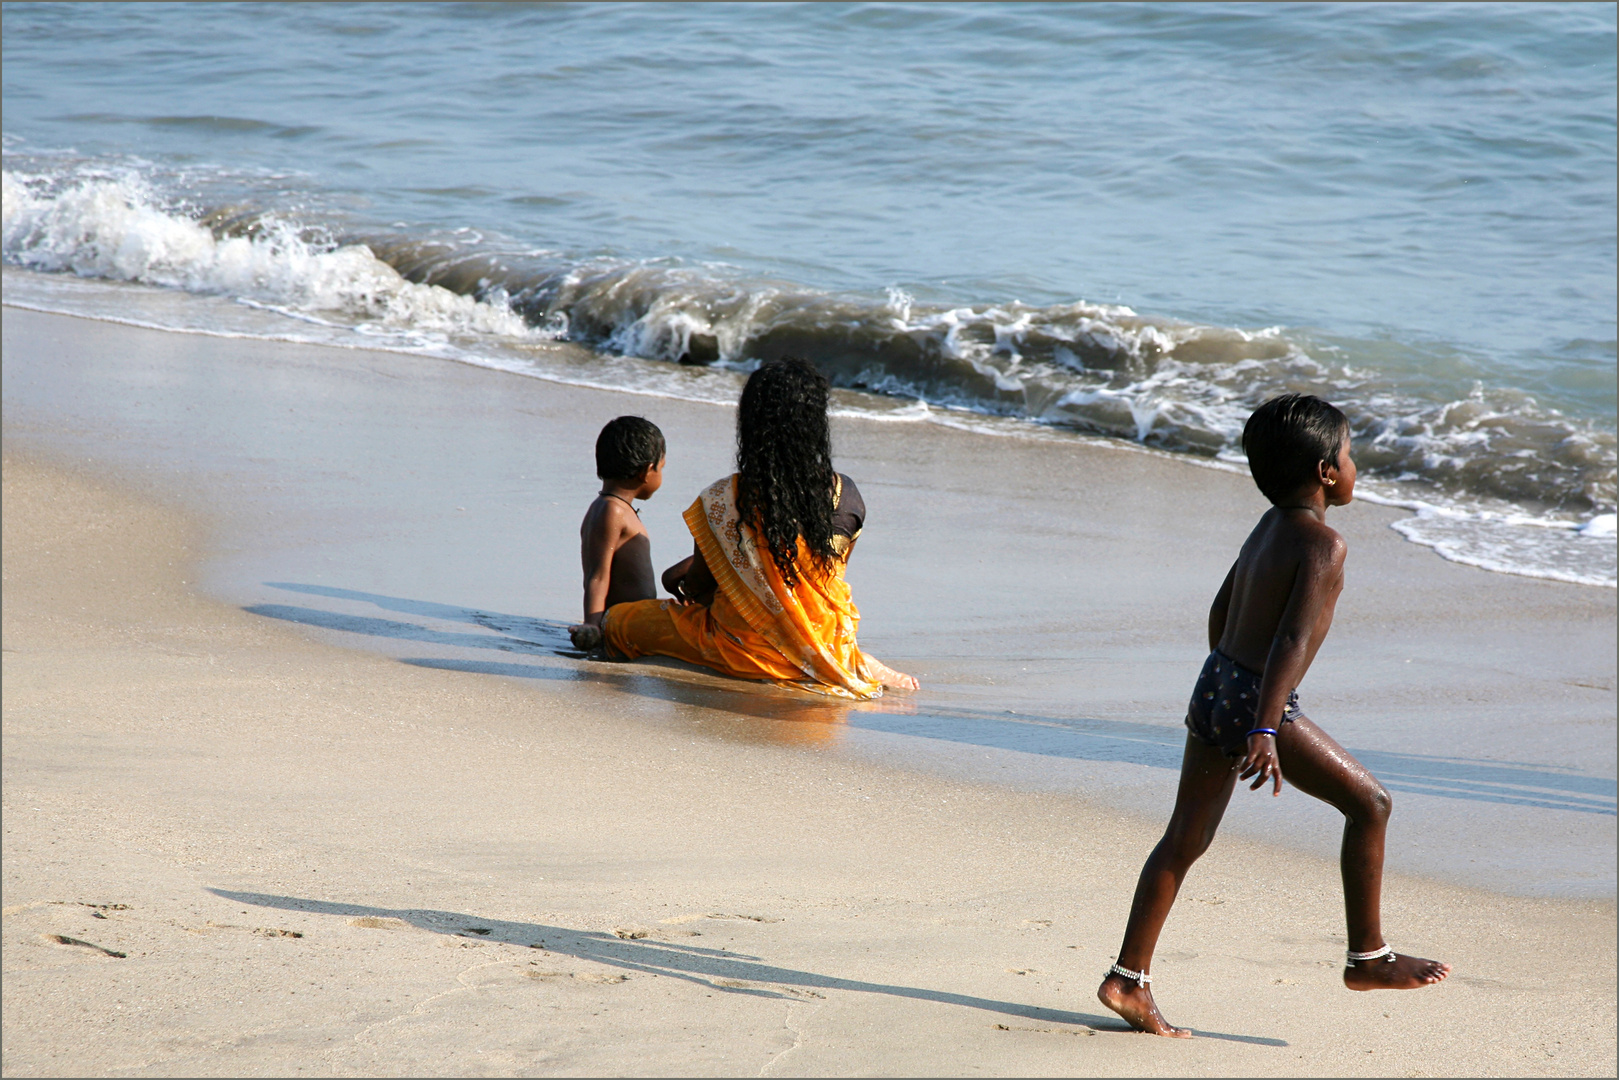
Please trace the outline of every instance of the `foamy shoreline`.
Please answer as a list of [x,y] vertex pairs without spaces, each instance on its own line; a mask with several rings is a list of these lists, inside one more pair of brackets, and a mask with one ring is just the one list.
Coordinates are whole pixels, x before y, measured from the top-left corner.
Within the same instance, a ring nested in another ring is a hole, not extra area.
[[[645,397],[724,404],[734,400],[747,365],[686,366],[641,358],[651,353],[624,342],[625,354],[603,353],[514,322],[500,324],[505,334],[474,341],[467,332],[491,329],[510,313],[447,291],[406,282],[384,266],[380,271],[434,313],[424,321],[391,315],[360,327],[324,319],[293,307],[214,293],[215,285],[198,286],[201,295],[120,281],[85,280],[59,274],[41,274],[6,266],[7,306],[154,330],[236,340],[259,340],[430,357],[567,385]],[[1559,512],[1530,513],[1512,503],[1362,476],[1363,500],[1412,512],[1412,518],[1391,526],[1401,535],[1448,560],[1488,571],[1612,588],[1619,584],[1613,544],[1614,513],[1600,512],[1581,520]],[[838,413],[853,418],[932,423],[964,431],[1022,439],[1052,439],[1163,456],[1190,465],[1246,472],[1240,456],[1228,447],[1215,456],[1161,449],[1125,438],[1079,433],[1057,418],[1036,419],[1000,414],[980,404],[890,396],[845,389],[837,391]],[[1144,409],[1149,428],[1160,407],[1148,396],[1129,405],[1132,416]],[[1222,407],[1227,437],[1241,425],[1229,402]],[[1117,406],[1128,400],[1109,391],[1100,395]],[[1443,460],[1450,452],[1435,446],[1428,453]],[[197,230],[190,222],[173,222],[174,229]],[[401,301],[412,312],[418,301]]]

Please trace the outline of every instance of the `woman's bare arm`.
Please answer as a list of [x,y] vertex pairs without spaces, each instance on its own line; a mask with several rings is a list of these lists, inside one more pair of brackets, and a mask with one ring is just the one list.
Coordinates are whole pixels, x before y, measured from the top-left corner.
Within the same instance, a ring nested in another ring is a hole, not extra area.
[[662,578],[666,589],[683,603],[711,604],[718,586],[700,549],[694,543],[694,550],[692,555],[667,569]]
[[693,562],[693,557],[687,557],[666,569],[661,576],[661,581],[665,590],[679,599],[682,580],[689,571]]

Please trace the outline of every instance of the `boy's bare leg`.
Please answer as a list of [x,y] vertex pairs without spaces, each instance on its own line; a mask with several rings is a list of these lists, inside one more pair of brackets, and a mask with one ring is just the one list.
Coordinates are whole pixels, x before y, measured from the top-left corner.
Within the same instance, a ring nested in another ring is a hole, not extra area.
[[[1148,857],[1140,875],[1118,964],[1132,970],[1148,973],[1156,943],[1186,873],[1211,843],[1232,793],[1237,775],[1234,761],[1188,735],[1175,808],[1164,835]],[[1191,1037],[1191,1030],[1172,1027],[1159,1012],[1149,988],[1118,974],[1108,974],[1098,990],[1098,999],[1140,1031],[1172,1037]]]
[[[1386,830],[1393,799],[1369,771],[1317,725],[1301,715],[1295,721],[1280,725],[1277,748],[1285,779],[1300,790],[1330,804],[1346,816],[1341,855],[1341,867],[1345,897],[1349,950],[1356,952],[1375,951],[1385,944],[1382,934],[1380,905]],[[1418,988],[1444,980],[1451,968],[1442,962],[1393,953],[1392,960],[1379,959],[1347,965],[1343,974],[1346,986],[1354,990]]]

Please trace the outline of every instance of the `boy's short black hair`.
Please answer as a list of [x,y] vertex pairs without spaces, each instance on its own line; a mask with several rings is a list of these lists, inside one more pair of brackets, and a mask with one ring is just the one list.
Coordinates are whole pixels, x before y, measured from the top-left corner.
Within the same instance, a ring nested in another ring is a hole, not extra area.
[[1340,453],[1350,433],[1349,423],[1343,413],[1328,402],[1310,395],[1286,393],[1266,401],[1250,417],[1245,425],[1241,441],[1254,480],[1261,492],[1275,505],[1292,496],[1316,477],[1318,463],[1337,464]]
[[598,436],[595,451],[598,478],[605,480],[633,480],[647,467],[656,465],[667,455],[664,435],[655,424],[639,416],[620,416],[606,424]]

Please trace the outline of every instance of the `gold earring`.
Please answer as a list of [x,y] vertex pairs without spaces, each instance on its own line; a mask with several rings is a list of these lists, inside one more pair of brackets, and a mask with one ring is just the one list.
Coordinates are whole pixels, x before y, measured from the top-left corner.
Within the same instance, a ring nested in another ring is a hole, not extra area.
[[1335,486],[1336,480],[1328,478],[1323,478],[1323,481],[1326,486]]

